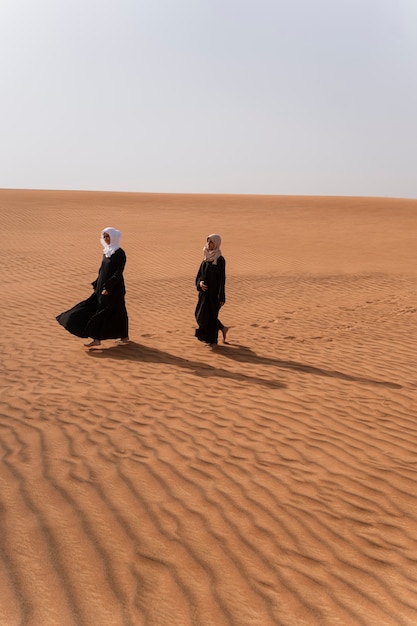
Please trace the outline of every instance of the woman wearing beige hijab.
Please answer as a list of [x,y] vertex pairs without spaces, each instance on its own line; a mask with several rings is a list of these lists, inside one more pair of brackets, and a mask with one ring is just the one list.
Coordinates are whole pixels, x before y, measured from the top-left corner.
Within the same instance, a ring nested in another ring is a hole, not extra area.
[[203,259],[198,270],[195,283],[198,294],[198,300],[195,312],[195,315],[198,326],[195,332],[195,337],[210,347],[215,346],[218,342],[218,331],[221,330],[223,334],[223,340],[225,341],[228,328],[223,325],[218,319],[218,315],[220,308],[224,305],[226,300],[225,293],[225,284],[226,280],[225,267],[225,260],[220,249],[221,241],[220,235],[216,234],[212,234],[207,237],[206,243],[203,249]]

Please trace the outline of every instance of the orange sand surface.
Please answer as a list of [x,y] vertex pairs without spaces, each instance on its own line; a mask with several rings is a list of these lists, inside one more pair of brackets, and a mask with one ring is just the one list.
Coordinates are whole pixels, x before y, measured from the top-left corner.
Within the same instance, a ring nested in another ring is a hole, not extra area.
[[[264,626],[417,625],[417,200],[322,197],[174,195],[2,190],[0,194],[2,245],[1,303],[0,527],[0,626]],[[125,272],[131,344],[118,347],[113,340],[90,352],[55,321],[55,316],[89,295],[101,261],[100,229],[110,226],[119,227],[128,260]],[[206,235],[220,232],[227,265],[227,301],[220,318],[230,327],[230,343],[210,352],[194,338],[195,277]]]

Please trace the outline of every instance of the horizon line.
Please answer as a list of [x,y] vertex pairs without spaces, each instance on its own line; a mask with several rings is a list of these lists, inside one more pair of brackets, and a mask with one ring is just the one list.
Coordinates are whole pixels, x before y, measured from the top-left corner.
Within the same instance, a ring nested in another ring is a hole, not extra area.
[[160,195],[171,196],[175,195],[180,196],[218,196],[273,197],[286,197],[339,198],[353,198],[399,200],[417,200],[417,198],[402,196],[366,195],[348,194],[325,194],[291,193],[239,192],[240,193],[230,192],[192,192],[140,191],[125,191],[106,189],[74,189],[58,188],[6,187],[0,187],[0,191],[49,192],[96,194],[112,194],[135,195]]

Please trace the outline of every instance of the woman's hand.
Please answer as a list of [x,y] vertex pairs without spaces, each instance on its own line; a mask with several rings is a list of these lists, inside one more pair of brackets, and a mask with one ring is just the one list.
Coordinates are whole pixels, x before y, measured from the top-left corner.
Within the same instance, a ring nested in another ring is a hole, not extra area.
[[203,282],[205,281],[200,281],[199,285],[202,290],[202,291],[206,291],[208,290],[208,286]]

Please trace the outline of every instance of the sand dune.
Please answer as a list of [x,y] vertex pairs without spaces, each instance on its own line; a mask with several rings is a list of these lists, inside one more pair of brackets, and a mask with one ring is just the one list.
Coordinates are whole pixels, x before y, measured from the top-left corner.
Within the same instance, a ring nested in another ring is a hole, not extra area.
[[[170,195],[1,190],[0,197],[3,236],[0,452],[0,626],[258,626],[417,625],[417,380],[416,363],[417,327],[417,200],[249,196]],[[101,261],[100,230],[109,225],[120,228],[128,260],[125,272],[131,341],[126,347],[105,341],[100,349],[87,351],[55,322],[55,315],[88,296]],[[195,276],[206,234],[221,232],[227,265],[227,303],[221,314],[224,323],[231,326],[229,344],[207,352],[194,337]]]

